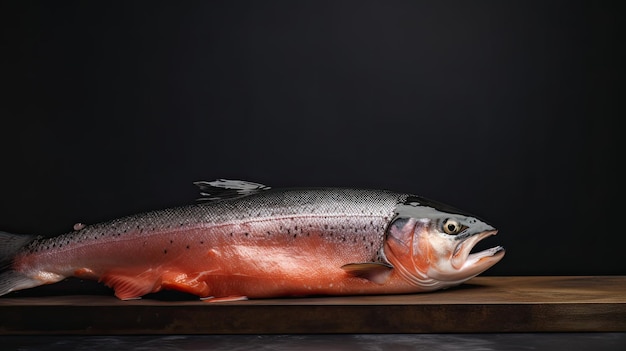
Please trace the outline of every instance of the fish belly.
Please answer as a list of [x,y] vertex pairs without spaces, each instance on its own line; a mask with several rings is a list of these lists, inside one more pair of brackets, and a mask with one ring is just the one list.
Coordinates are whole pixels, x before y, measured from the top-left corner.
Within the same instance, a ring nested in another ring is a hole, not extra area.
[[374,283],[347,275],[341,266],[351,263],[376,261],[383,239],[384,219],[375,216],[333,217],[325,216],[311,217],[302,216],[277,219],[259,219],[213,225],[202,225],[174,230],[157,229],[149,233],[130,232],[122,237],[105,241],[84,242],[50,250],[22,255],[15,260],[15,269],[44,283],[52,283],[69,276],[98,280],[113,288],[119,299],[132,299],[164,289],[176,290],[204,297],[222,297],[237,296],[260,297],[295,296],[326,294],[336,295],[357,294],[379,287]]

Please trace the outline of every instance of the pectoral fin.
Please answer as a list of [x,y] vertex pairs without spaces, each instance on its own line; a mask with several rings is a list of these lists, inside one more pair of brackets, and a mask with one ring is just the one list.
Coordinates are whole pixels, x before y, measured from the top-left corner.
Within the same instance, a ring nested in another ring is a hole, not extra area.
[[352,276],[366,279],[378,284],[384,284],[388,279],[390,275],[393,270],[393,266],[384,263],[369,262],[365,263],[355,263],[347,264],[341,267],[346,273]]

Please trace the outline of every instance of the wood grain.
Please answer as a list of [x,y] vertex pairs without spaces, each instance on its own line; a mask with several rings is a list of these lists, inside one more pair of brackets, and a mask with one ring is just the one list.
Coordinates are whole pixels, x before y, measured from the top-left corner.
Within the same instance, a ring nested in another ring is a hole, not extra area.
[[536,276],[532,277],[477,277],[459,287],[439,292],[404,295],[268,299],[215,303],[192,300],[188,296],[157,294],[141,300],[121,301],[104,291],[93,294],[38,296],[36,292],[22,296],[15,294],[0,298],[0,334],[259,334],[364,333],[438,333],[483,332],[626,332],[626,276]]

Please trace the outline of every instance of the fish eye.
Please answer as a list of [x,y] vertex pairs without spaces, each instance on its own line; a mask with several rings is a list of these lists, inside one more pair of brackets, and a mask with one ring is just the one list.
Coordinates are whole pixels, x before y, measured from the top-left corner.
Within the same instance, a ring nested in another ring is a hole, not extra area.
[[459,233],[463,228],[463,226],[457,221],[453,219],[449,218],[443,221],[442,226],[443,231],[447,234],[451,235],[455,235]]

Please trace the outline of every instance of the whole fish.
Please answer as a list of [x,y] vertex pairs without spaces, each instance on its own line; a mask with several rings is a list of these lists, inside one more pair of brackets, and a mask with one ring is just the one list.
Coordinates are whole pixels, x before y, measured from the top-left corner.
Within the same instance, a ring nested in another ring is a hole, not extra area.
[[501,246],[470,254],[477,242],[498,232],[491,225],[457,210],[418,196],[383,190],[330,188],[274,189],[256,183],[223,179],[210,182],[197,182],[205,201],[182,207],[153,211],[92,225],[77,224],[72,232],[51,238],[0,233],[0,294],[57,282],[71,276],[97,280],[112,288],[119,299],[127,300],[165,289],[182,291],[215,301],[291,296],[325,295],[391,294],[430,291],[460,284],[491,267],[505,255]]

